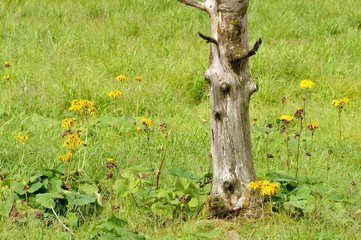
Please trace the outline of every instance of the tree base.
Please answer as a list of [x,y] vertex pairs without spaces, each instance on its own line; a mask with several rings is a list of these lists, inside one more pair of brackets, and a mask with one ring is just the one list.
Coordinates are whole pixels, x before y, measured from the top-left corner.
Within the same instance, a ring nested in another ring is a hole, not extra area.
[[250,206],[244,206],[240,208],[235,209],[227,207],[220,207],[215,204],[209,201],[207,209],[209,212],[209,219],[233,219],[238,217],[242,217],[250,219],[257,219],[261,217],[262,215],[262,203],[258,202],[250,204],[248,205]]

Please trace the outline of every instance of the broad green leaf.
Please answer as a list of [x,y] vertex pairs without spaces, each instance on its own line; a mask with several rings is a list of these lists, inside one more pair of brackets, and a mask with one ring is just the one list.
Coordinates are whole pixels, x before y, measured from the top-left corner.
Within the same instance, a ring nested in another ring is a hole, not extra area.
[[186,188],[187,190],[190,184],[190,182],[185,179],[181,178],[178,178],[176,183],[175,186],[176,190],[179,191],[184,191]]
[[33,182],[39,178],[43,176],[45,176],[40,172],[39,172],[34,175],[30,177],[30,182]]
[[299,200],[296,198],[293,197],[295,196],[291,196],[291,197],[290,201],[286,202],[285,205],[292,206],[297,208],[304,209],[308,202],[306,201],[308,200]]
[[20,195],[24,195],[25,193],[24,189],[24,185],[20,182],[15,181],[11,183],[11,189],[15,192]]
[[309,197],[311,193],[311,188],[307,185],[303,185],[295,189],[297,190],[294,195],[294,199],[305,199],[309,198]]
[[161,189],[157,190],[157,196],[158,198],[162,198],[171,199],[171,193],[170,191],[166,189],[160,188]]
[[53,177],[52,179],[51,177],[48,183],[48,192],[53,192],[53,193],[57,192],[61,192],[62,191],[62,187],[63,183],[61,179],[57,177]]
[[129,178],[133,177],[142,173],[149,173],[151,170],[147,167],[140,165],[136,165],[122,170],[120,174],[123,178]]
[[326,198],[331,201],[338,202],[342,201],[344,200],[344,196],[339,192],[332,190],[331,190],[329,194],[327,194]]
[[194,180],[198,180],[202,178],[202,177],[193,173],[189,172],[183,168],[179,167],[174,167],[168,171],[169,174],[180,177],[185,179]]
[[212,188],[212,184],[210,183],[208,184],[206,184],[202,189],[203,191],[202,192],[206,193],[210,193]]
[[90,203],[94,203],[97,199],[96,195],[92,194],[94,195],[81,194],[76,192],[67,192],[65,195],[66,199],[68,200],[69,204],[74,205],[85,205]]
[[128,179],[120,179],[116,180],[113,186],[115,193],[121,197],[126,197],[130,192],[130,191],[128,183]]
[[307,203],[307,204],[304,209],[305,212],[309,214],[310,214],[316,209],[316,205],[313,203]]
[[99,192],[99,191],[98,187],[94,184],[83,184],[78,187],[78,191],[82,191],[87,194],[95,194]]
[[65,222],[69,225],[73,227],[76,227],[78,224],[78,218],[76,214],[71,212],[69,212],[68,214],[67,212],[66,219],[67,221]]
[[44,207],[50,209],[55,207],[55,203],[54,199],[60,199],[64,197],[59,193],[44,193],[42,194],[37,194],[35,200],[38,203]]
[[129,189],[131,193],[134,193],[138,191],[140,182],[141,182],[141,180],[135,177],[131,177],[129,180]]
[[117,217],[113,215],[107,220],[108,223],[112,223],[119,227],[125,227],[128,223],[127,221]]
[[168,202],[171,203],[169,204],[175,205],[175,206],[179,204],[180,202],[178,198],[175,199]]
[[197,199],[196,198],[192,198],[188,203],[188,206],[191,208],[197,207],[199,204]]
[[43,185],[41,182],[37,182],[33,184],[31,184],[31,185],[27,191],[29,193],[33,193],[40,189]]
[[13,204],[13,201],[0,201],[0,220],[3,217],[8,217]]
[[162,202],[155,202],[151,207],[152,212],[156,215],[164,217],[168,219],[172,219],[173,218],[173,214],[171,208]]
[[99,229],[105,230],[114,234],[116,234],[113,236],[118,236],[117,240],[118,239],[121,239],[118,237],[128,236],[129,234],[133,234],[131,231],[125,228],[123,228],[127,225],[127,221],[124,220],[116,217],[114,216],[112,216],[103,223],[97,226],[98,230]]

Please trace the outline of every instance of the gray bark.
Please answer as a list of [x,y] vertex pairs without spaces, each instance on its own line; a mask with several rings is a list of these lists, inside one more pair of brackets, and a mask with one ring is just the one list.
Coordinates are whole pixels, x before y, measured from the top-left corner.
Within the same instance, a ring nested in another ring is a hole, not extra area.
[[204,75],[210,86],[211,116],[211,151],[213,162],[213,183],[210,199],[221,197],[228,209],[239,209],[247,202],[253,201],[252,192],[247,186],[249,182],[257,180],[252,159],[252,149],[249,125],[249,105],[251,95],[257,91],[257,86],[251,78],[248,58],[256,52],[261,43],[261,39],[254,45],[253,49],[249,50],[248,41],[248,23],[247,16],[248,0],[206,0],[204,3],[196,0],[177,0],[183,3],[207,12],[210,18],[211,30],[211,36],[207,37],[202,34],[199,35],[211,44],[210,63]]

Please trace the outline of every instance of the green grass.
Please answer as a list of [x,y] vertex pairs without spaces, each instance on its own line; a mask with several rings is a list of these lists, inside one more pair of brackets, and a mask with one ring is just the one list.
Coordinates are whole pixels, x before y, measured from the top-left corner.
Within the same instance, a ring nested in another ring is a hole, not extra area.
[[[41,168],[54,168],[61,164],[57,157],[63,153],[60,122],[63,118],[74,115],[66,110],[73,99],[81,98],[96,101],[98,114],[89,120],[84,175],[96,183],[103,180],[107,171],[105,167],[106,158],[113,157],[117,165],[115,176],[122,168],[142,164],[157,170],[162,153],[159,148],[163,143],[162,135],[155,130],[161,122],[166,122],[170,131],[164,172],[174,166],[181,166],[192,172],[206,172],[210,169],[209,148],[209,102],[203,88],[202,75],[208,65],[209,46],[197,36],[197,32],[209,33],[209,24],[207,14],[180,4],[175,0],[50,1],[15,1],[5,0],[0,2],[0,62],[11,61],[11,68],[1,68],[0,74],[10,74],[10,81],[1,80],[0,101],[0,169],[7,177],[20,181]],[[298,85],[301,79],[311,79],[316,83],[307,101],[307,121],[316,121],[322,126],[315,133],[312,161],[306,155],[303,147],[300,156],[301,174],[323,181],[346,195],[352,181],[356,182],[354,193],[358,200],[349,211],[348,218],[342,221],[324,213],[308,218],[294,219],[282,214],[256,220],[238,219],[231,221],[206,221],[201,215],[184,222],[159,222],[156,218],[140,214],[134,204],[125,202],[115,214],[128,221],[128,229],[137,230],[152,239],[233,239],[281,239],[360,239],[360,213],[356,214],[360,205],[361,99],[360,65],[361,1],[311,1],[250,1],[249,14],[249,37],[251,45],[260,36],[264,41],[257,54],[251,58],[251,71],[260,91],[252,96],[250,118],[256,118],[260,128],[271,122],[275,128],[271,135],[270,151],[276,156],[271,161],[271,169],[285,171],[283,137],[278,133],[276,120],[283,114],[293,115],[297,107],[302,105],[301,91]],[[32,218],[30,222],[32,239],[66,239],[70,236],[51,215],[46,221]],[[26,224],[3,216],[0,220],[1,239],[19,239],[28,236]],[[72,228],[76,239],[87,239],[90,231],[109,216],[108,209],[86,217],[87,223]],[[148,159],[146,138],[137,138],[132,119],[136,118],[138,126],[143,117],[151,118],[155,123],[150,143],[152,160]],[[260,172],[266,168],[264,133],[252,131],[255,168]],[[118,89],[124,92],[125,114],[132,117],[114,117],[112,100],[107,96],[107,92]],[[330,104],[334,98],[350,97],[342,116],[343,141],[338,141],[337,109]],[[21,130],[31,138],[22,145],[14,138]],[[119,74],[127,75],[130,79],[122,84],[114,79]],[[296,140],[291,138],[291,158],[295,158]],[[175,180],[164,174],[160,184],[165,185]],[[310,133],[303,138],[302,147],[309,143]],[[134,81],[138,74],[145,79],[139,84]],[[85,147],[75,155],[82,158]],[[280,97],[285,97],[286,101],[281,104]],[[327,161],[330,168],[327,180]],[[24,162],[20,164],[23,153]]]

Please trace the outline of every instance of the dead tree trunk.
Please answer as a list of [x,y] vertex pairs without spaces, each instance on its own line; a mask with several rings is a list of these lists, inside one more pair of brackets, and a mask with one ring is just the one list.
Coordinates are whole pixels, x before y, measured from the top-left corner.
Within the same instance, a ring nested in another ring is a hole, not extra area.
[[196,0],[177,0],[182,3],[195,7],[208,13],[211,24],[211,37],[198,33],[201,37],[211,44],[210,63],[204,75],[210,86],[211,116],[211,151],[213,162],[213,184],[210,196],[211,201],[223,200],[226,208],[232,210],[241,208],[247,202],[253,201],[252,193],[247,186],[249,182],[257,180],[252,159],[252,149],[250,131],[249,110],[250,96],[257,91],[257,86],[251,78],[248,58],[256,53],[261,43],[260,38],[250,50],[248,44],[248,25],[247,16],[248,0],[207,0],[203,2]]

